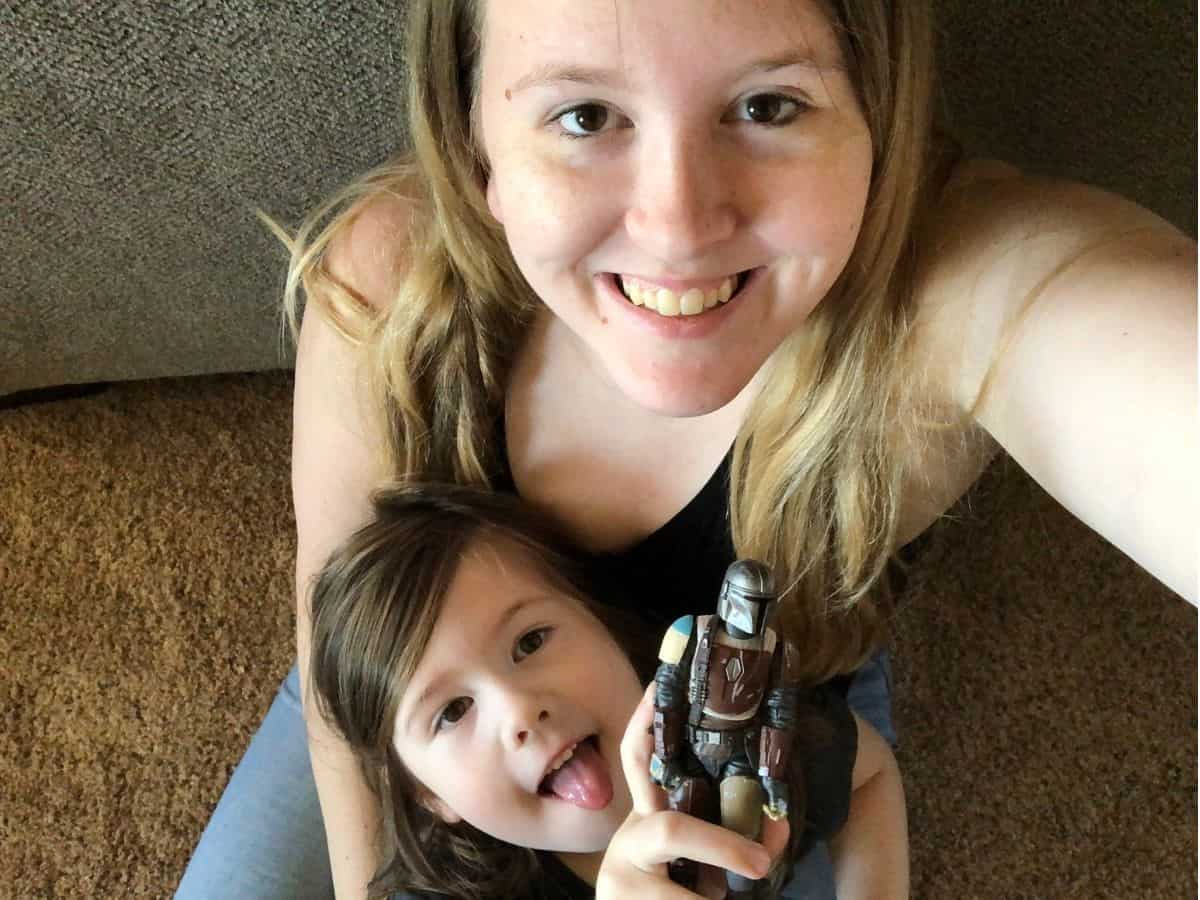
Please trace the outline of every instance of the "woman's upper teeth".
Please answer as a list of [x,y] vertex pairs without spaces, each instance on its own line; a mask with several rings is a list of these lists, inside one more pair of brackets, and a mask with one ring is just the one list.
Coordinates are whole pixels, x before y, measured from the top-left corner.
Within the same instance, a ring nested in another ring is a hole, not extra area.
[[664,316],[695,315],[728,301],[736,288],[736,276],[728,276],[719,285],[707,289],[693,288],[680,292],[640,280],[631,276],[621,276],[618,280],[625,295],[633,303]]

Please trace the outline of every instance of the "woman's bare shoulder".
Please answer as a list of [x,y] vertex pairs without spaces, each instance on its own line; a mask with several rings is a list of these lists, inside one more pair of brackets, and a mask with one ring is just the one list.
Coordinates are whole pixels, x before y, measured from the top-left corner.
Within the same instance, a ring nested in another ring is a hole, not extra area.
[[[299,540],[298,568],[311,574],[337,543],[369,516],[369,491],[385,474],[379,448],[383,444],[370,409],[370,392],[359,347],[349,339],[339,319],[320,304],[310,304],[301,324],[296,360],[293,423],[293,494]],[[357,303],[380,309],[388,305],[400,287],[413,204],[393,190],[374,190],[350,208],[342,225],[326,247],[322,266],[340,290],[348,292]]]
[[968,159],[957,165],[942,190],[919,238],[924,257],[945,274],[991,267],[1015,253],[1027,251],[1032,246],[1054,250],[1147,231],[1176,232],[1174,228],[1158,216],[1128,199],[1099,188],[1067,179],[1028,174],[1007,163],[989,159]]
[[1099,189],[1067,181],[1009,173],[1002,177],[952,179],[920,236],[914,352],[938,397],[965,413],[1063,505],[1179,593],[1195,597],[1195,502],[1200,493],[1194,462],[1200,446],[1196,424],[1196,242],[1159,217],[1131,201]]
[[331,240],[325,256],[325,267],[329,274],[356,297],[376,309],[386,308],[399,289],[410,239],[410,229],[415,209],[415,202],[392,191],[381,191],[364,199],[358,208],[351,212],[346,226]]
[[[1039,298],[1064,292],[1114,265],[1138,279],[1137,262],[1129,259],[1131,246],[1140,247],[1143,257],[1175,253],[1194,245],[1165,220],[1125,198],[1079,182],[1025,174],[1013,166],[995,160],[975,159],[960,163],[948,181],[918,237],[919,273],[916,285],[917,333],[926,360],[938,360],[937,375],[946,391],[963,409],[971,407],[1011,325]],[[1148,266],[1144,278],[1154,280],[1154,266]]]

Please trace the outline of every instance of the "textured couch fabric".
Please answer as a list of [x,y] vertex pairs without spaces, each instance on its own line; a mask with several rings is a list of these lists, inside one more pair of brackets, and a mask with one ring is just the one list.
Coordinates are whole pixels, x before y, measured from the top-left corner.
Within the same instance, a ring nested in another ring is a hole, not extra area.
[[[284,266],[282,250],[252,216],[257,206],[291,223],[352,175],[386,158],[403,140],[398,111],[402,69],[396,46],[402,3],[265,4],[249,0],[79,3],[62,1],[5,3],[1,9],[0,161],[6,198],[0,220],[0,394],[52,385],[283,367],[291,361],[277,311]],[[1076,3],[1063,0],[938,0],[946,104],[952,126],[971,152],[1000,156],[1039,172],[1072,176],[1127,194],[1195,233],[1196,4],[1153,0]]]

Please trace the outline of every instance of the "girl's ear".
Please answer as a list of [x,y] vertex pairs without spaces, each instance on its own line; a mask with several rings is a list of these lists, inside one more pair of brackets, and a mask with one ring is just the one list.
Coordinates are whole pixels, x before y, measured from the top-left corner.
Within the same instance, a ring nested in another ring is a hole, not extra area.
[[461,822],[462,818],[447,805],[435,795],[422,789],[419,801],[427,810],[447,824],[455,824]]

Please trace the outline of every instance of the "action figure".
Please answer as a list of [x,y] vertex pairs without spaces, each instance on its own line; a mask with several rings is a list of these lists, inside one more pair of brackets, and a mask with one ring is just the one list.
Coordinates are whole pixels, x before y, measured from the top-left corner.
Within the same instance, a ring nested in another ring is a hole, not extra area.
[[[650,765],[652,779],[668,791],[668,808],[716,822],[754,841],[760,838],[762,812],[777,821],[788,815],[787,774],[795,730],[798,696],[798,650],[767,625],[778,596],[770,568],[748,558],[729,565],[720,591],[716,615],[680,617],[666,633],[661,646],[655,679],[654,750]],[[673,881],[694,889],[699,866],[691,860],[674,860],[668,868]],[[728,898],[753,897],[755,882],[727,871]],[[715,803],[714,788],[719,788],[719,806]]]

